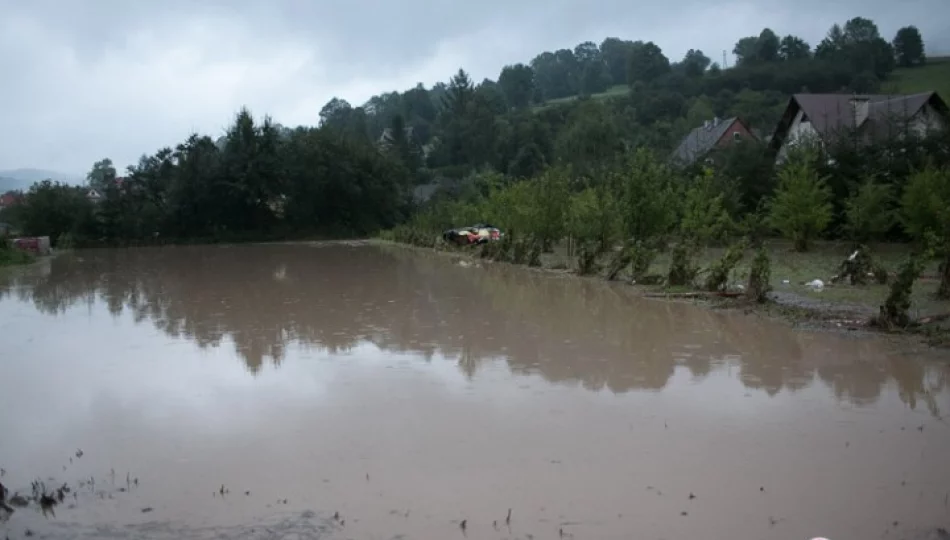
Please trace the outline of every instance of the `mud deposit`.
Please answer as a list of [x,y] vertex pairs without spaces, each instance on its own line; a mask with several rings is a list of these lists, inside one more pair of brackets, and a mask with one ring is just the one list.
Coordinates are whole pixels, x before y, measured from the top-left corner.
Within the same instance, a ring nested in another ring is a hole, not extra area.
[[[284,244],[84,251],[0,273],[0,478],[12,513],[0,508],[0,538],[393,538],[526,539],[717,538],[944,539],[950,524],[949,360],[945,351],[915,350],[874,337],[798,331],[760,317],[628,296],[621,286],[500,266],[479,268],[397,247],[350,244]],[[33,491],[36,481],[56,500],[46,511]]]

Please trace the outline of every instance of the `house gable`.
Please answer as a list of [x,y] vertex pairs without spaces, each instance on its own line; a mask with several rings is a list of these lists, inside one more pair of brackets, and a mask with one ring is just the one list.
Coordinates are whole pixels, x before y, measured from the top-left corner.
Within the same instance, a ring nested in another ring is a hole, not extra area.
[[687,166],[702,158],[715,148],[720,148],[732,143],[737,140],[750,139],[758,139],[745,124],[738,117],[733,117],[723,120],[716,118],[693,129],[689,134],[685,136],[671,156],[670,160],[676,165]]
[[806,94],[796,94],[790,100],[770,140],[769,147],[779,162],[786,158],[789,149],[806,138],[813,138],[820,144],[825,144],[836,137],[844,135],[855,135],[866,142],[902,135],[909,130],[922,135],[932,130],[947,128],[949,116],[946,105],[935,91],[917,94],[903,95]]

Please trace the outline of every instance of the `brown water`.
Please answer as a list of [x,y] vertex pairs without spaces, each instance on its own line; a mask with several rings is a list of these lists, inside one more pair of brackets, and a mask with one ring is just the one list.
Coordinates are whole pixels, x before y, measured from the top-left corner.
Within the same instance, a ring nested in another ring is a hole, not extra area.
[[47,520],[33,507],[15,511],[0,531],[17,539],[29,528],[36,536],[148,538],[570,538],[936,538],[950,523],[950,428],[942,417],[950,407],[948,356],[874,338],[802,332],[749,315],[630,297],[623,287],[505,267],[468,268],[451,259],[393,247],[336,244],[251,246],[84,251],[0,274],[0,480],[12,491],[28,492],[34,477],[76,488]]

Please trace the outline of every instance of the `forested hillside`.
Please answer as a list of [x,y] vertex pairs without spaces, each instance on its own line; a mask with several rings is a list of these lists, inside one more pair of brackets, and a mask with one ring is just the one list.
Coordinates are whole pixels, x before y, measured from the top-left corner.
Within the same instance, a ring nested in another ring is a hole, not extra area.
[[[771,131],[790,94],[797,92],[881,91],[897,67],[914,67],[926,62],[921,34],[913,27],[902,28],[891,42],[882,37],[874,21],[858,17],[831,28],[826,38],[815,46],[794,35],[783,36],[767,27],[756,35],[738,38],[733,50],[738,64],[725,70],[702,51],[690,49],[682,59],[669,59],[656,43],[607,37],[599,44],[584,42],[573,48],[542,52],[528,62],[504,67],[496,81],[486,80],[476,84],[462,69],[445,84],[377,95],[358,108],[339,98],[332,99],[320,112],[323,127],[374,140],[395,123],[412,127],[413,142],[427,146],[429,166],[449,174],[483,166],[515,176],[530,176],[550,163],[596,161],[626,148],[644,146],[666,153],[688,130],[715,116],[738,116],[763,135]],[[593,100],[575,99],[593,95]]]
[[[49,182],[34,185],[18,205],[4,210],[0,218],[27,233],[52,236],[59,246],[281,238],[311,235],[364,235],[402,223],[416,214],[432,229],[478,217],[481,201],[500,195],[516,197],[521,179],[571,177],[567,190],[585,195],[592,209],[621,186],[648,202],[660,185],[683,197],[687,179],[700,173],[708,192],[695,194],[697,205],[717,199],[732,223],[739,223],[768,200],[777,184],[772,158],[761,145],[750,142],[723,153],[714,171],[671,171],[662,164],[682,135],[711,117],[738,116],[762,134],[769,133],[791,92],[875,92],[894,84],[921,84],[912,74],[927,70],[921,34],[913,27],[902,28],[889,43],[872,21],[859,17],[833,27],[815,48],[798,37],[767,29],[736,41],[737,65],[724,70],[700,50],[691,50],[680,60],[670,60],[655,43],[612,38],[540,54],[527,63],[504,66],[497,79],[476,83],[461,69],[445,83],[381,94],[356,107],[335,97],[314,118],[320,127],[285,128],[242,109],[223,138],[196,134],[182,142],[147,155],[122,175],[107,158],[96,163],[87,178],[90,189]],[[925,141],[929,147],[906,140],[901,154],[876,149],[836,148],[834,168],[823,161],[818,169],[828,185],[832,216],[825,225],[843,224],[848,196],[872,177],[886,178],[897,197],[904,179],[927,159],[942,163],[943,141]],[[626,184],[631,167],[646,167],[651,184]],[[424,206],[412,194],[422,185],[441,187]],[[649,227],[662,229],[686,209],[669,207],[673,213],[657,219]],[[890,224],[874,229],[879,234],[893,232]],[[439,201],[458,201],[457,212]]]

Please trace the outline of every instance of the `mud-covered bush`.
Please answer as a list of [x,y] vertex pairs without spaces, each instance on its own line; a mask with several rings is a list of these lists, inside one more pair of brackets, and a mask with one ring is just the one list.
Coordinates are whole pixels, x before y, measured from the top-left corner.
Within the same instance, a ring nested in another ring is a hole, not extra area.
[[873,321],[876,325],[886,329],[907,327],[911,321],[909,313],[911,305],[911,295],[914,282],[920,275],[923,270],[925,257],[915,252],[903,263],[890,287],[889,293],[884,303],[880,308],[878,317]]
[[528,250],[527,257],[527,265],[530,267],[538,267],[542,266],[541,258],[541,254],[545,249],[545,241],[536,238],[531,244]]
[[746,247],[746,241],[743,240],[730,246],[726,251],[723,256],[710,267],[704,283],[704,288],[709,291],[720,291],[726,288],[730,274],[737,264],[742,260]]
[[601,253],[599,242],[591,240],[580,243],[577,252],[577,271],[578,275],[588,275],[596,273],[600,270],[600,266],[598,262],[598,258]]
[[637,240],[633,245],[631,249],[631,274],[633,279],[638,282],[642,282],[647,276],[658,251],[655,247],[647,243]]
[[760,303],[767,301],[767,295],[771,288],[771,262],[768,253],[765,248],[760,246],[752,260],[746,291],[746,296],[749,300]]
[[866,285],[868,282],[868,277],[875,271],[875,265],[867,246],[859,245],[849,257],[843,260],[839,267],[838,273],[831,278],[831,282],[836,283],[846,279],[852,285]]
[[699,269],[693,264],[693,246],[686,242],[679,242],[673,248],[671,252],[671,260],[667,280],[668,286],[691,286]]
[[622,270],[628,267],[632,261],[633,247],[632,243],[628,241],[618,250],[614,252],[608,265],[606,279],[609,281],[615,280]]

